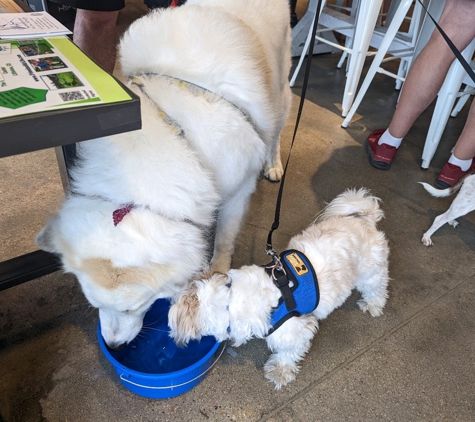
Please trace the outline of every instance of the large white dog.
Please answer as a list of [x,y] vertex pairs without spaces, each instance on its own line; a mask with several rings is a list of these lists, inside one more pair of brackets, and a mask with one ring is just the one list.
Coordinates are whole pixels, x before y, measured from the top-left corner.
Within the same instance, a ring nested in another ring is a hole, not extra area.
[[212,269],[225,272],[229,269],[235,240],[261,169],[270,180],[279,180],[282,175],[279,146],[280,133],[288,116],[291,96],[288,80],[290,64],[289,0],[189,0],[185,6],[151,13],[133,23],[122,39],[119,48],[122,69],[131,89],[141,97],[143,128],[138,131],[85,142],[78,145],[78,161],[72,172],[71,191],[58,213],[37,235],[36,242],[40,248],[61,255],[64,270],[76,275],[87,298],[99,311],[103,336],[109,347],[114,348],[131,341],[141,329],[144,313],[158,297],[170,297],[184,289],[187,281],[208,262],[207,251],[211,229],[216,225]]
[[[292,238],[289,244],[289,263],[299,272],[306,276],[310,275],[309,266],[295,251],[303,252],[313,267],[318,281],[319,302],[311,298],[313,291],[297,278],[296,283],[304,285],[304,291],[299,293],[300,286],[295,291],[297,313],[282,313],[282,306],[278,307],[279,301],[283,294],[263,267],[255,265],[230,270],[227,275],[216,273],[194,281],[188,288],[178,296],[169,313],[170,334],[180,346],[203,335],[214,335],[219,341],[232,340],[237,347],[254,337],[266,338],[268,346],[273,352],[264,367],[265,375],[279,389],[294,379],[299,369],[298,364],[310,348],[312,339],[318,329],[318,321],[325,318],[348,298],[355,287],[361,293],[360,308],[375,317],[380,316],[387,299],[388,271],[388,244],[384,233],[377,229],[377,222],[383,218],[383,212],[378,205],[379,199],[373,196],[366,189],[348,190],[333,200],[314,223],[302,233]],[[299,305],[300,299],[305,306]],[[313,306],[307,307],[309,301]],[[275,319],[276,312],[280,318]]]

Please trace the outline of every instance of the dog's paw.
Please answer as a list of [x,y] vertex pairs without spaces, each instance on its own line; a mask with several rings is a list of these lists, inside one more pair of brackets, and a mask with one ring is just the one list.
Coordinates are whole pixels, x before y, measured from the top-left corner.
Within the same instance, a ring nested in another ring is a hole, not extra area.
[[429,247],[433,246],[433,243],[430,237],[424,234],[421,240],[421,241],[425,246]]
[[281,180],[283,175],[283,168],[281,164],[279,166],[264,169],[264,177],[273,182],[277,182]]
[[448,224],[455,228],[456,228],[460,225],[459,224],[456,220],[450,220],[452,221],[448,221]]
[[357,303],[361,310],[364,312],[368,311],[373,317],[377,317],[383,314],[383,310],[381,306],[376,304],[370,304],[365,301],[366,300],[360,299]]
[[274,383],[276,390],[280,390],[284,386],[294,380],[298,371],[298,367],[296,365],[286,364],[279,363],[272,359],[272,355],[264,366],[265,378],[269,381]]

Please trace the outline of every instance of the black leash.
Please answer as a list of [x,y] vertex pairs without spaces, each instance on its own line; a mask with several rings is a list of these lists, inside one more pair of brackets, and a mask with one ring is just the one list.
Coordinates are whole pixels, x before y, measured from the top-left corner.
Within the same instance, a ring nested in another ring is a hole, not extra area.
[[290,148],[284,170],[279,189],[276,205],[274,222],[268,235],[266,247],[266,253],[271,256],[276,264],[281,262],[279,256],[272,247],[272,234],[279,226],[280,213],[283,191],[287,169],[298,128],[305,100],[313,53],[315,41],[316,32],[318,25],[319,18],[322,0],[319,0],[317,6],[315,19],[313,25],[311,42],[309,48],[306,67],[302,89],[301,93],[301,97],[294,130]]
[[475,83],[475,74],[469,63],[465,59],[461,53],[453,43],[447,35],[439,25],[437,21],[433,18],[421,0],[418,0],[424,10],[429,17],[433,22],[439,31],[441,35],[447,43],[449,47],[465,70]]

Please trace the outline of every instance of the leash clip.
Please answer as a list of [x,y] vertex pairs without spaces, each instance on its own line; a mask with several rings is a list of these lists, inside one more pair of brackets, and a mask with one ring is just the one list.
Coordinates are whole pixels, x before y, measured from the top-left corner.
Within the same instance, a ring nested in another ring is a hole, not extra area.
[[265,251],[267,255],[271,256],[273,260],[275,268],[276,266],[278,270],[283,270],[283,268],[280,257],[274,249],[269,245],[267,245],[266,251]]
[[266,249],[266,253],[270,256],[271,256],[273,261],[273,265],[269,265],[265,267],[270,270],[272,274],[272,278],[277,281],[277,277],[275,277],[274,272],[275,270],[280,271],[286,274],[285,270],[282,264],[280,257],[275,250],[271,247]]
[[265,268],[266,272],[271,276],[272,280],[275,285],[280,291],[286,307],[288,311],[291,311],[297,307],[297,305],[293,296],[290,286],[290,281],[288,277],[287,273],[282,263],[280,256],[271,247],[266,250],[266,253],[272,257],[274,263],[268,264]]

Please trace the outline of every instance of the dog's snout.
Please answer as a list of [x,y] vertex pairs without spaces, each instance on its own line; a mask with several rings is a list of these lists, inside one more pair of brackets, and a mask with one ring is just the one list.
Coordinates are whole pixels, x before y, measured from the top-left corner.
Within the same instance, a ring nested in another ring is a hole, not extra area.
[[126,343],[109,343],[111,344],[105,343],[108,350],[116,352],[121,350],[128,344]]

